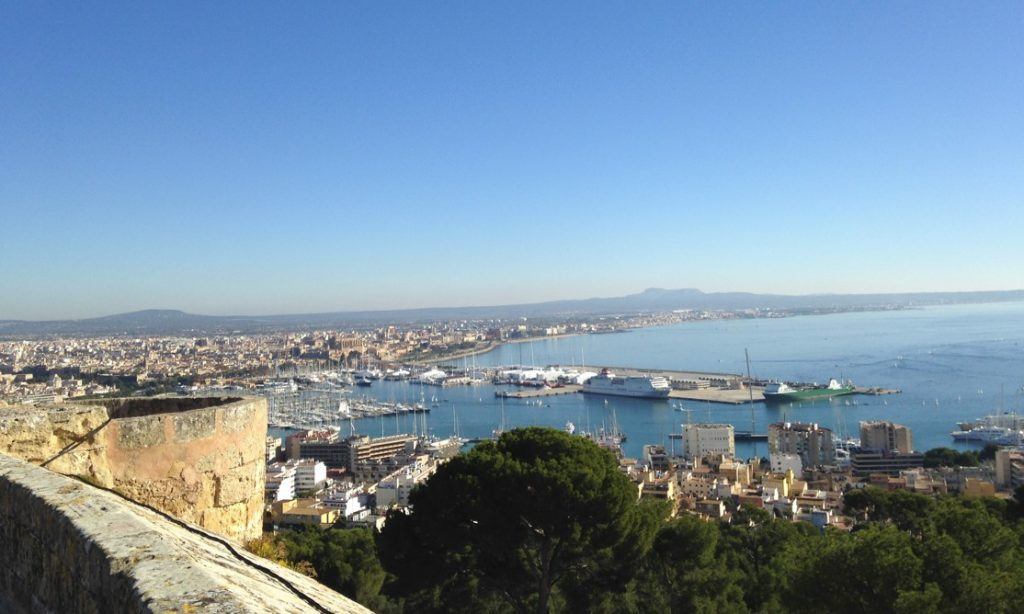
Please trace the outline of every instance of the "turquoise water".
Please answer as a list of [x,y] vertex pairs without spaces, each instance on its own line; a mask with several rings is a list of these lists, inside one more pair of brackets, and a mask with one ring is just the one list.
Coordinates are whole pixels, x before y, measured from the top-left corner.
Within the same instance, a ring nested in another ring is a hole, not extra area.
[[[1001,408],[1023,410],[1020,390],[1024,380],[1024,303],[1017,302],[769,319],[693,322],[616,334],[580,336],[506,345],[474,359],[477,365],[538,364],[591,364],[739,373],[745,372],[744,349],[749,349],[754,377],[825,382],[831,377],[849,378],[859,385],[902,389],[902,395],[862,396],[779,407],[755,406],[753,419],[758,432],[764,432],[767,423],[784,419],[813,421],[856,437],[859,420],[888,419],[911,427],[917,449],[954,445],[949,435],[958,421],[979,417]],[[541,407],[514,400],[505,401],[506,421],[511,426],[535,424],[562,427],[569,421],[593,429],[608,421],[614,408],[621,429],[629,436],[625,453],[638,457],[644,443],[667,443],[666,434],[678,431],[687,414],[674,410],[667,401],[607,398],[573,395],[547,398]],[[453,406],[465,437],[487,436],[500,424],[501,406],[492,386],[446,388],[422,387],[427,399],[434,395],[444,402],[429,415],[429,427],[441,435],[451,433]],[[751,407],[687,402],[692,421],[729,422],[739,430],[750,430]],[[407,382],[376,382],[370,393],[384,400],[418,400],[421,387]],[[361,421],[356,428],[371,435],[411,429],[409,417]],[[738,453],[748,455],[755,451],[752,445],[738,444]],[[765,455],[763,442],[756,451]]]

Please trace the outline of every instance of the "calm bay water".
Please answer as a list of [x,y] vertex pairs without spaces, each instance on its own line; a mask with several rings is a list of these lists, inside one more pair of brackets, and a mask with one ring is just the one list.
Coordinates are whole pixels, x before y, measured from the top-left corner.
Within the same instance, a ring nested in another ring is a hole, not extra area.
[[[1024,302],[977,305],[958,305],[888,312],[869,312],[771,319],[693,322],[615,334],[579,336],[506,345],[469,361],[478,365],[539,364],[590,364],[737,373],[745,373],[744,348],[749,350],[754,377],[824,382],[833,377],[849,378],[859,385],[902,389],[902,395],[861,396],[778,407],[724,405],[684,401],[692,420],[733,423],[738,430],[749,430],[753,419],[757,432],[764,432],[768,423],[784,419],[815,422],[855,437],[861,420],[888,419],[911,427],[916,448],[923,450],[942,445],[955,447],[949,433],[958,421],[976,418],[1004,408],[1022,411],[1021,387],[1024,382]],[[621,430],[627,434],[626,455],[639,456],[644,443],[668,443],[667,433],[679,431],[688,414],[674,410],[671,402],[572,395],[545,398],[541,407],[512,399],[504,402],[508,426],[541,425],[563,428],[568,420],[583,428],[594,429],[609,422],[614,408]],[[428,401],[434,395],[442,406],[433,408],[428,420],[431,430],[443,436],[453,431],[453,407],[464,437],[483,437],[499,426],[502,409],[492,386],[440,388],[380,381],[369,392],[382,400],[418,400],[422,391]],[[411,430],[411,417],[358,420],[357,430],[373,435]],[[738,444],[739,455],[755,453],[753,445]],[[763,442],[755,452],[767,455]]]

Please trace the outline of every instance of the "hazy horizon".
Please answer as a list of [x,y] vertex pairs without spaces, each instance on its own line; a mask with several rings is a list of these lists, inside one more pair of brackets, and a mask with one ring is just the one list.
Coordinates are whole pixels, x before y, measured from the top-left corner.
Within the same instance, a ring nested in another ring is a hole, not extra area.
[[708,294],[728,294],[732,293],[804,297],[825,296],[835,296],[926,294],[964,293],[985,292],[1024,292],[1024,288],[1008,288],[953,290],[935,290],[843,293],[827,292],[800,294],[793,294],[781,292],[759,292],[747,290],[719,290],[711,291],[689,287],[668,288],[662,287],[652,287],[634,291],[615,294],[579,296],[562,296],[538,300],[524,300],[503,303],[423,304],[402,307],[336,308],[283,312],[237,311],[217,311],[207,312],[173,306],[150,306],[77,316],[65,316],[49,318],[26,318],[10,317],[0,313],[0,321],[9,320],[36,321],[79,320],[149,311],[168,311],[207,316],[250,316],[254,317],[304,315],[308,314],[377,312],[479,308],[542,304],[551,302],[595,300],[633,296],[652,290],[678,291],[683,290],[695,290]]
[[0,11],[0,318],[39,320],[92,317],[155,307],[207,314],[280,314],[524,303],[630,294],[652,287],[786,294],[946,291],[1024,288],[1024,44],[1024,4],[1000,3],[696,6],[571,3],[502,5],[322,4],[301,8],[255,3],[239,7],[201,3],[80,5],[7,4]]

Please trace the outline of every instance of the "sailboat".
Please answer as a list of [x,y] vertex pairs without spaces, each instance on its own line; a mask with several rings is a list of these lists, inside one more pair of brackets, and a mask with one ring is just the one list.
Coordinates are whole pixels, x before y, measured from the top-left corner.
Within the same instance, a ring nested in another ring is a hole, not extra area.
[[506,430],[507,428],[505,410],[504,397],[501,397],[501,407],[500,422],[499,427],[492,432],[495,439],[499,438]]
[[603,448],[605,448],[617,453],[621,453],[621,445],[625,442],[627,438],[625,434],[619,430],[615,408],[612,405],[610,417],[611,424],[607,430],[603,425],[594,435],[589,435],[589,438]]
[[466,444],[469,440],[461,436],[459,422],[458,417],[456,413],[454,401],[452,404],[453,428],[454,433],[453,435],[453,439],[458,442],[460,446]]

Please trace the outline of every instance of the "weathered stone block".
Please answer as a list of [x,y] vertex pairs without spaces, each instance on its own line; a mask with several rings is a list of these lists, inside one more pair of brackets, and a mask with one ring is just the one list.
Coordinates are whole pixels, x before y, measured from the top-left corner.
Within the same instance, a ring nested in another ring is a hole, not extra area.
[[188,442],[213,436],[215,434],[216,418],[216,413],[214,409],[203,409],[172,415],[175,441],[180,442]]
[[215,505],[219,508],[247,500],[253,493],[258,484],[259,468],[254,463],[232,469],[224,474],[216,477],[216,492]]
[[128,450],[144,448],[164,443],[165,439],[163,416],[156,415],[143,417],[117,420],[118,434],[118,443],[121,448]]
[[252,402],[241,402],[220,409],[223,433],[234,433],[243,431],[251,425],[255,418],[254,406]]

